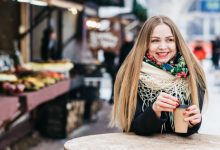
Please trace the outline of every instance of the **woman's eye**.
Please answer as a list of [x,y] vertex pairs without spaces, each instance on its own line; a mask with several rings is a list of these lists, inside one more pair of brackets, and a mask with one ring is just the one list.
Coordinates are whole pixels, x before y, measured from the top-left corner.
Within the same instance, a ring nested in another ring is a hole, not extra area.
[[167,40],[169,41],[167,42],[173,42],[175,40],[172,38]]
[[150,41],[153,43],[158,42],[160,41],[156,39],[155,39]]

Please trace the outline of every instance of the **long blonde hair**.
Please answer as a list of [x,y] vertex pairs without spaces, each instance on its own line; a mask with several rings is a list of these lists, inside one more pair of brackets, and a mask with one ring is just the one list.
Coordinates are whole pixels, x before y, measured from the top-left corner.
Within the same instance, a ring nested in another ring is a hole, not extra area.
[[114,107],[113,105],[111,124],[112,126],[116,126],[120,128],[125,132],[129,132],[131,124],[136,108],[138,88],[139,76],[141,66],[143,58],[149,46],[150,38],[155,27],[160,24],[165,24],[169,26],[174,36],[176,42],[177,50],[182,54],[185,59],[187,66],[189,70],[190,74],[188,78],[189,83],[189,87],[191,91],[192,101],[193,104],[199,105],[198,94],[197,86],[201,87],[207,95],[207,90],[205,78],[205,75],[198,61],[189,49],[182,36],[176,26],[171,19],[165,16],[159,16],[154,16],[148,19],[143,25],[140,31],[137,39],[131,51],[120,68],[117,74],[114,87]]

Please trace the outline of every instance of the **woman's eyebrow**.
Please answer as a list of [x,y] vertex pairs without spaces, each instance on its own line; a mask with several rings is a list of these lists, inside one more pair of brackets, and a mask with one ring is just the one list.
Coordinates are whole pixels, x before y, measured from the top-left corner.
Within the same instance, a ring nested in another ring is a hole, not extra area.
[[[174,38],[174,36],[166,36],[168,37],[164,37],[167,38]],[[154,37],[150,37],[153,38],[160,38],[162,37],[152,36]]]
[[157,37],[153,36],[155,37],[150,37],[153,38],[159,38],[161,37]]

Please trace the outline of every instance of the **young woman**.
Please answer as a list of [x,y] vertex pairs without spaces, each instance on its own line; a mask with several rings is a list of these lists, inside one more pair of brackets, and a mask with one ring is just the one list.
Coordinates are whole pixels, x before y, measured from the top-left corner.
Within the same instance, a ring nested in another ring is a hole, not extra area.
[[173,113],[180,104],[190,105],[189,106],[184,113],[185,117],[185,121],[189,122],[188,132],[184,135],[190,135],[198,131],[202,121],[201,112],[204,99],[204,95],[207,95],[207,88],[204,73],[199,63],[187,46],[184,40],[176,26],[168,17],[162,16],[155,16],[150,18],[145,22],[131,51],[120,68],[117,75],[114,88],[114,104],[111,124],[120,127],[125,132],[134,132],[140,135],[150,135],[154,133],[163,133],[174,132]]

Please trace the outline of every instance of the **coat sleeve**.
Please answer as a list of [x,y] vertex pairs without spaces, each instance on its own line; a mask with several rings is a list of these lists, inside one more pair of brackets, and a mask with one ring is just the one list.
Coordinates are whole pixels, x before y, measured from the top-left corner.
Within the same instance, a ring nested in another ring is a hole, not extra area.
[[136,111],[135,115],[131,124],[131,130],[129,131],[136,133],[134,134],[143,135],[150,135],[154,133],[159,133],[161,129],[163,123],[167,122],[168,116],[166,115],[167,114],[162,112],[161,116],[159,119],[156,115],[151,106],[146,108],[143,113],[142,108],[143,102],[142,102],[139,97],[137,101]]
[[[199,106],[201,112],[202,110],[204,99],[204,97],[205,91],[203,90],[198,86],[198,90],[199,102]],[[197,124],[190,128],[188,128],[188,133],[182,136],[189,136],[195,133],[198,133],[198,131],[201,125],[202,121],[201,122]]]

